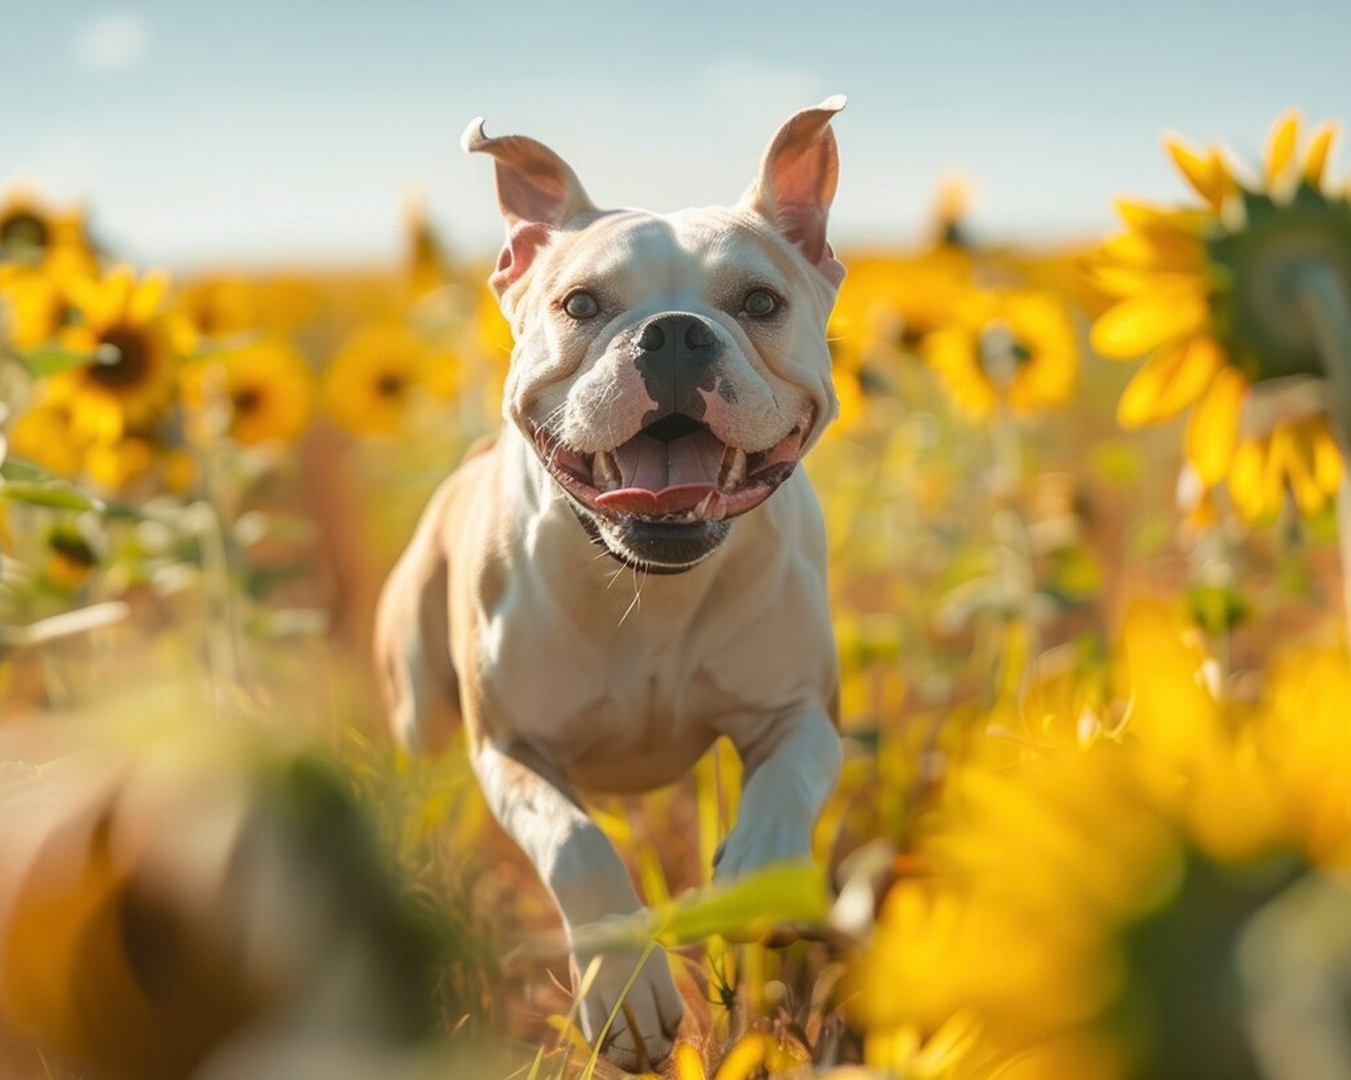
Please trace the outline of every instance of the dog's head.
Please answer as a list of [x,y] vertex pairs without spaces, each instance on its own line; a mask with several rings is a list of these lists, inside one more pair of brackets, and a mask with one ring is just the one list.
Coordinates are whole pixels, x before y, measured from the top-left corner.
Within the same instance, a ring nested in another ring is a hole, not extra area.
[[507,238],[491,281],[517,339],[503,403],[506,418],[524,433],[590,533],[622,561],[659,572],[679,572],[695,565],[721,545],[734,518],[761,504],[791,474],[799,458],[837,412],[824,329],[844,272],[826,239],[826,222],[839,171],[831,120],[845,99],[838,96],[791,116],[767,147],[758,177],[737,204],[662,215],[638,210],[601,210],[594,206],[571,168],[556,153],[528,137],[487,137],[480,119],[468,127],[464,148],[492,154]]

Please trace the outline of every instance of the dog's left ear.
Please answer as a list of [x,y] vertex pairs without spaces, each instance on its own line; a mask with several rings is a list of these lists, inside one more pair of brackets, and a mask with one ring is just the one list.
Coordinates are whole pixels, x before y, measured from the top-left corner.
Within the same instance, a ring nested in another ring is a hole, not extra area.
[[836,95],[791,117],[780,129],[762,157],[759,177],[743,197],[742,204],[759,213],[776,226],[833,285],[838,286],[846,273],[825,237],[828,212],[835,193],[839,171],[838,150],[830,122],[846,103],[844,95]]
[[554,232],[580,213],[597,210],[571,167],[555,152],[540,142],[524,136],[489,137],[485,132],[483,118],[471,121],[460,142],[465,152],[487,152],[495,159],[498,202],[504,219],[507,236],[490,284],[499,297],[525,273],[538,251]]

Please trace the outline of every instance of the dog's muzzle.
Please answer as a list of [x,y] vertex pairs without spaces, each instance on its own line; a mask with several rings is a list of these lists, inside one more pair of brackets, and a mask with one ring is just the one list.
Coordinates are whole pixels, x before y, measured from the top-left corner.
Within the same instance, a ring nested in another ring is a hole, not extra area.
[[588,531],[622,560],[654,570],[677,572],[692,567],[715,550],[727,535],[729,520],[756,507],[790,476],[813,430],[815,411],[810,409],[771,447],[747,449],[723,440],[705,422],[708,398],[716,393],[733,403],[732,390],[723,386],[718,368],[725,346],[717,327],[701,316],[680,311],[656,315],[634,330],[629,347],[652,407],[644,414],[640,431],[611,448],[593,452],[576,451],[546,426],[531,431],[539,456],[554,479],[566,491]]
[[674,573],[691,567],[713,552],[726,536],[731,519],[760,505],[791,475],[812,431],[816,413],[809,410],[784,437],[768,449],[750,452],[723,442],[703,422],[683,413],[672,413],[644,427],[639,433],[610,450],[587,453],[572,450],[545,429],[536,429],[533,439],[542,462],[573,503],[590,532],[625,562]]

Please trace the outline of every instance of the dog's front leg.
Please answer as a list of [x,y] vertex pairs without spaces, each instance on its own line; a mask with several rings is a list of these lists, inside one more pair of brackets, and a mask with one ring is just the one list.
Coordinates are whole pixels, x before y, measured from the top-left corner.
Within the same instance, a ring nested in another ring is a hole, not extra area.
[[[595,954],[579,952],[573,943],[576,929],[612,916],[630,914],[642,908],[625,865],[599,827],[590,819],[567,782],[526,750],[506,751],[485,743],[474,756],[474,768],[495,817],[528,856],[552,894],[562,917],[572,953],[574,987]],[[638,950],[607,953],[588,994],[581,1003],[580,1018],[585,1036],[594,1042],[610,1014],[619,1008],[606,1040],[605,1055],[617,1064],[635,1070],[642,1062],[637,1047],[641,1039],[648,1062],[655,1064],[667,1057],[684,1011],[664,953],[657,948],[644,963]],[[622,991],[641,961],[642,966],[625,998]]]
[[837,782],[843,755],[838,731],[823,706],[812,701],[749,730],[728,732],[745,766],[739,817],[715,858],[717,879],[727,880],[772,863],[810,859],[812,830],[818,815]]

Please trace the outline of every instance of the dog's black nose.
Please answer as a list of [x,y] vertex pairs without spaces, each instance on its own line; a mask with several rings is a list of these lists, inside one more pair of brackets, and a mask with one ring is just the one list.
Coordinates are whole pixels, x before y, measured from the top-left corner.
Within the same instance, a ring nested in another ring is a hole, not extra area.
[[668,340],[683,345],[685,349],[696,351],[712,348],[717,339],[706,321],[692,314],[676,313],[656,317],[645,325],[637,341],[638,348],[645,352],[657,352],[665,347]]
[[645,423],[652,423],[677,413],[699,420],[703,418],[706,404],[702,392],[711,392],[716,385],[715,366],[721,354],[721,342],[714,328],[706,319],[692,313],[674,312],[655,316],[644,325],[634,340],[637,352],[636,361],[649,395],[656,406],[645,418]]

